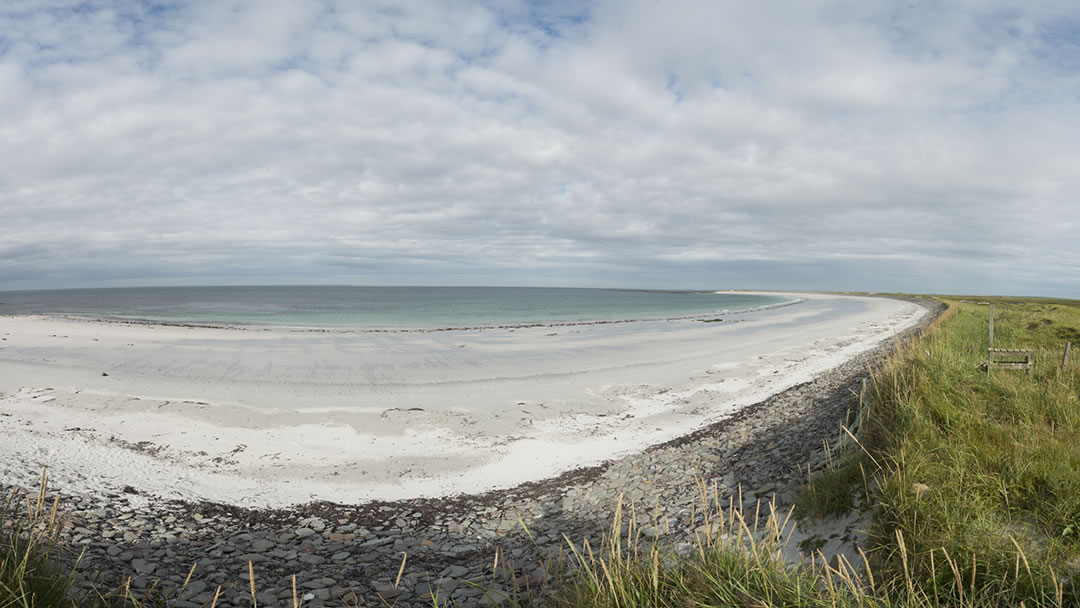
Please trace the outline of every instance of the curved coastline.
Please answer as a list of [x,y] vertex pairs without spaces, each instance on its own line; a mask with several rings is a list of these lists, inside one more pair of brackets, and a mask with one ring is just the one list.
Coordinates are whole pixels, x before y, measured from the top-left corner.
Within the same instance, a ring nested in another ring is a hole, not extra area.
[[0,353],[5,409],[15,415],[9,447],[15,467],[32,473],[17,451],[42,453],[50,459],[57,479],[75,488],[123,483],[164,497],[232,501],[248,506],[282,506],[316,497],[344,502],[455,495],[505,487],[616,458],[680,437],[789,387],[807,381],[916,321],[915,307],[888,301],[834,296],[806,296],[801,305],[746,312],[739,323],[699,323],[689,320],[651,322],[633,326],[597,325],[422,334],[296,334],[285,331],[238,333],[211,329],[63,322],[51,319],[10,320],[11,336]]
[[[893,340],[855,356],[823,374],[752,405],[723,420],[640,453],[567,472],[553,478],[475,495],[352,505],[317,502],[280,509],[250,509],[217,503],[162,500],[141,495],[136,491],[90,495],[65,495],[63,509],[83,531],[67,531],[68,541],[86,547],[86,566],[117,582],[134,571],[136,590],[159,576],[177,584],[196,560],[200,563],[195,576],[225,583],[224,602],[244,600],[246,559],[252,559],[268,594],[288,590],[280,582],[297,573],[299,583],[334,599],[352,593],[361,598],[395,600],[401,605],[429,605],[432,589],[462,605],[476,605],[484,596],[469,584],[479,580],[497,592],[524,582],[535,588],[544,586],[542,561],[564,547],[563,535],[576,540],[601,536],[619,499],[649,507],[640,525],[646,534],[677,544],[686,540],[655,527],[654,512],[672,532],[693,530],[692,508],[700,481],[716,489],[722,497],[786,501],[808,467],[823,465],[822,439],[834,439],[846,417],[851,396],[876,360],[893,349]],[[512,558],[508,579],[492,580],[491,565],[495,551]],[[376,581],[396,575],[403,553],[410,554],[401,585],[392,589]],[[930,312],[895,338],[914,334],[939,314],[941,308],[923,303]],[[185,597],[197,603],[207,599],[201,593]]]
[[214,329],[62,322],[50,319],[8,319],[11,337],[0,354],[4,408],[16,416],[0,423],[13,429],[7,448],[16,469],[33,472],[18,451],[47,454],[56,478],[74,489],[122,483],[165,497],[233,501],[246,506],[281,506],[317,498],[347,502],[455,495],[505,487],[616,458],[680,437],[786,388],[807,381],[913,323],[918,307],[893,301],[841,296],[808,295],[800,305],[743,313],[738,323],[702,323],[686,320],[623,325],[603,325],[424,334],[321,334],[282,332],[224,332]]
[[[284,325],[271,325],[255,323],[220,323],[205,321],[173,321],[162,319],[136,318],[116,316],[65,313],[23,314],[17,313],[6,316],[53,319],[80,322],[159,327],[168,327],[246,331],[278,331],[351,334],[356,333],[417,333],[545,328],[553,328],[669,321],[698,320],[727,315],[732,316],[796,305],[805,302],[805,298],[796,297],[786,301],[745,308],[727,309],[686,315],[563,321],[558,320],[502,324],[471,324],[425,327],[374,327]],[[706,292],[719,294],[728,293],[737,293],[749,295],[779,295],[762,292]]]

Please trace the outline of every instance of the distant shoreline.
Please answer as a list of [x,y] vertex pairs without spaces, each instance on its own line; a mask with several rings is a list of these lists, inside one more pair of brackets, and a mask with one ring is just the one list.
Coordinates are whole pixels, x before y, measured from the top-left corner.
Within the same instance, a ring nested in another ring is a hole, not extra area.
[[472,331],[566,327],[676,321],[711,320],[718,317],[739,315],[796,305],[806,301],[803,297],[787,301],[741,309],[727,310],[689,315],[595,320],[539,322],[531,323],[451,326],[427,328],[389,327],[334,327],[225,323],[195,322],[85,315],[65,313],[17,313],[0,316],[53,319],[68,321],[156,327],[166,327],[254,331],[279,331],[325,333],[420,333],[458,331]]
[[789,303],[776,294],[700,291],[527,288],[391,288],[339,287],[305,288],[271,287],[132,288],[111,290],[60,290],[44,292],[12,292],[0,305],[0,316],[24,315],[125,324],[226,329],[355,332],[414,332],[563,327],[597,324],[674,321],[733,314]]

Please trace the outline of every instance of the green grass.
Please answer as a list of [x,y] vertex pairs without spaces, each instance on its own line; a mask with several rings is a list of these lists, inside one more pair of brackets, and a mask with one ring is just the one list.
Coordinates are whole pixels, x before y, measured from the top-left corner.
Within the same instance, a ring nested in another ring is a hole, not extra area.
[[863,586],[846,568],[823,575],[824,570],[814,567],[800,567],[786,563],[780,557],[781,533],[788,526],[788,515],[770,511],[767,516],[751,521],[744,519],[737,509],[710,502],[707,492],[702,492],[701,503],[707,521],[696,533],[687,553],[675,555],[671,548],[643,542],[636,532],[632,516],[624,526],[622,510],[618,508],[611,529],[599,547],[591,547],[587,542],[577,546],[567,538],[569,566],[561,575],[562,589],[545,600],[544,605],[561,608],[592,607],[596,608],[725,606],[753,607],[782,606],[802,607],[857,606],[866,598]]
[[130,589],[129,585],[103,592],[87,592],[75,588],[76,569],[80,556],[63,546],[59,539],[64,527],[64,517],[58,510],[60,499],[59,494],[49,498],[47,479],[43,472],[37,494],[30,496],[13,492],[0,501],[0,608],[133,608],[164,607],[174,604],[182,589],[171,594],[172,601],[154,587],[140,595]]
[[846,513],[855,507],[856,488],[862,482],[865,471],[862,459],[852,454],[847,454],[825,470],[814,474],[811,481],[797,497],[794,514],[799,518],[819,519]]
[[[907,346],[874,376],[864,443],[875,464],[880,511],[872,535],[880,573],[897,580],[908,573],[916,583],[956,603],[975,595],[1010,605],[1042,603],[1060,596],[1067,605],[1080,602],[1074,579],[1080,572],[1080,374],[1076,360],[1065,371],[1060,368],[1065,339],[1077,334],[1080,327],[1080,302],[981,298],[952,303],[949,313],[925,339]],[[987,358],[989,306],[987,300],[995,304],[995,347],[1030,349],[1035,353],[1034,373],[978,367]],[[959,575],[964,584],[945,584]],[[897,540],[898,530],[906,545],[902,551]]]
[[[855,577],[827,568],[818,560],[795,567],[778,559],[776,541],[767,535],[754,542],[721,540],[692,555],[663,561],[618,556],[615,545],[608,547],[605,560],[578,557],[579,568],[568,576],[566,589],[549,604],[556,606],[879,606],[917,607],[1080,606],[1080,405],[1080,349],[1065,371],[1060,366],[1065,340],[1080,342],[1080,301],[983,297],[952,299],[949,311],[929,328],[923,338],[905,343],[875,374],[863,396],[858,435],[825,471],[815,473],[795,504],[799,517],[823,517],[851,510],[860,495],[876,508],[864,574]],[[988,345],[988,301],[995,304],[995,347],[1033,349],[1036,363],[1033,372],[981,368]]]
[[25,504],[14,494],[9,495],[4,503],[0,505],[0,596],[0,608],[23,608],[65,606],[75,574],[57,555],[62,549],[55,543],[63,527],[57,513],[58,498],[50,505],[46,498],[44,477],[37,497],[26,497]]

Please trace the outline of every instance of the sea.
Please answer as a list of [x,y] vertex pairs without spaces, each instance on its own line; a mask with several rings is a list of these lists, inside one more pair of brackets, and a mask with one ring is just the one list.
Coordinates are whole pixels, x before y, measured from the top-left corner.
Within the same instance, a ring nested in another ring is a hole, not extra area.
[[323,286],[211,286],[203,287],[148,287],[15,291],[0,292],[0,314],[40,314],[165,323],[235,326],[273,326],[326,328],[439,329],[446,328],[514,326],[596,322],[622,322],[703,317],[778,305],[790,299],[780,296],[696,291],[523,287]]

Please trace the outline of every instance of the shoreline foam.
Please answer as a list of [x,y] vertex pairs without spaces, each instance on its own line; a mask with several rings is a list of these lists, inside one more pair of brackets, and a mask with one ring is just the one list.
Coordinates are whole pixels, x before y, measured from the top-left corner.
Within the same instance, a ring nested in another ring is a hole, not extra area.
[[[255,323],[218,323],[206,321],[171,321],[163,319],[132,318],[116,316],[62,313],[26,314],[5,315],[9,318],[40,318],[79,322],[158,327],[168,327],[214,329],[241,331],[278,331],[349,334],[356,333],[417,333],[544,328],[550,328],[692,320],[698,320],[725,315],[739,315],[795,305],[804,302],[805,298],[795,298],[790,300],[745,308],[723,310],[685,315],[587,320],[557,320],[503,324],[457,325],[425,327],[365,326],[270,325]],[[750,295],[779,295],[762,292],[712,292],[717,294],[728,293],[746,293]]]
[[595,288],[441,287],[300,286],[214,287],[180,288],[122,288],[0,292],[0,314],[47,314],[121,322],[257,329],[283,327],[323,330],[375,329],[380,330],[440,330],[613,321],[636,321],[718,313],[724,309],[739,310],[782,300],[774,295],[722,294],[713,291],[629,290]]

